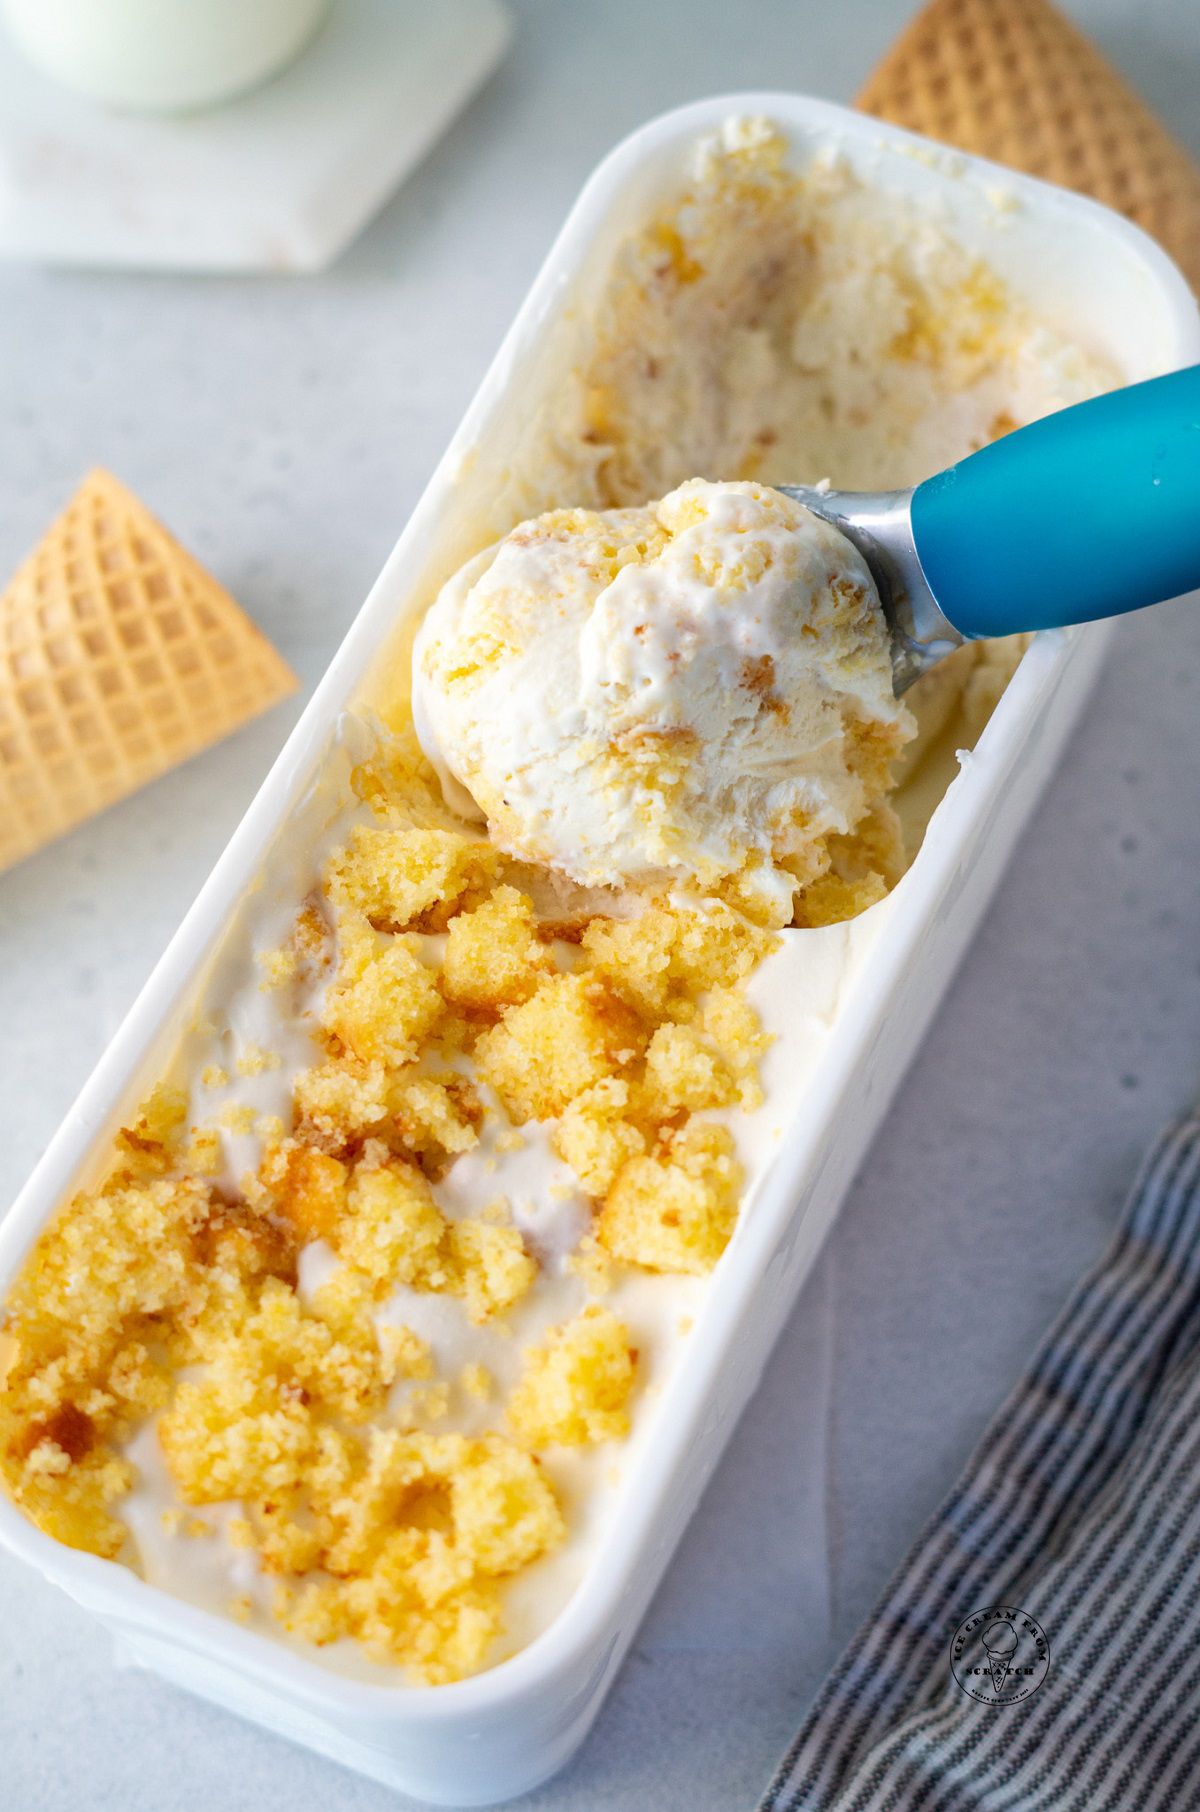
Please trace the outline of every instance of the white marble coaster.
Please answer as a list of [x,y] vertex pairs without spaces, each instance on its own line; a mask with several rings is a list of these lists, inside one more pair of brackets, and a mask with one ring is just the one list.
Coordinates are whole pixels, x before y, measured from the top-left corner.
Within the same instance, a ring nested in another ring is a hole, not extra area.
[[317,271],[334,260],[436,139],[500,59],[512,35],[509,16],[499,0],[335,0],[330,19],[298,61],[268,85],[226,105],[177,117],[118,114],[58,87],[27,64],[0,28],[0,256],[64,264],[205,270]]

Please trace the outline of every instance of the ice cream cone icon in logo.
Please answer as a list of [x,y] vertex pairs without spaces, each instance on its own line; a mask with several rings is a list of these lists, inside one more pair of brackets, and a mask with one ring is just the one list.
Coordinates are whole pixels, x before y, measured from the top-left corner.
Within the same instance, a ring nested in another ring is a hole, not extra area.
[[984,1705],[1011,1707],[1032,1696],[1046,1680],[1050,1664],[1049,1646],[1044,1631],[1034,1618],[1013,1605],[989,1605],[976,1610],[958,1626],[951,1645],[950,1668],[954,1680],[962,1690]]
[[988,1656],[989,1670],[994,1690],[998,1696],[1003,1693],[1005,1680],[1012,1658],[1018,1648],[1019,1638],[1012,1624],[1006,1621],[1000,1621],[983,1630],[981,1639]]

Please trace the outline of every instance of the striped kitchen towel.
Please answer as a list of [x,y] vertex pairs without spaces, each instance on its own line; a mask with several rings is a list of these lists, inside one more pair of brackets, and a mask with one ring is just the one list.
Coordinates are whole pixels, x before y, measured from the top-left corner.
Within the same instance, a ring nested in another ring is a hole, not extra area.
[[761,1805],[762,1812],[1105,1812],[1200,1808],[1200,1110],[1161,1137],[1142,1168],[1110,1249],[1081,1283],[948,1498],[920,1536],[876,1609],[829,1678]]

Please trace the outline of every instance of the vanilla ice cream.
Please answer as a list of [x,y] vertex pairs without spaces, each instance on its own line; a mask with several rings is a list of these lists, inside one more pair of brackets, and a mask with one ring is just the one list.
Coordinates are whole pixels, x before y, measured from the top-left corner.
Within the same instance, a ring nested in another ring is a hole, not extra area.
[[425,619],[414,651],[414,709],[423,748],[442,774],[470,794],[498,847],[525,860],[557,867],[585,886],[685,884],[708,892],[735,875],[786,924],[794,891],[828,866],[827,839],[855,828],[886,784],[886,763],[914,731],[910,716],[893,696],[888,631],[868,568],[856,548],[830,525],[776,490],[750,482],[709,483],[695,478],[645,508],[555,511],[521,525],[452,578]]

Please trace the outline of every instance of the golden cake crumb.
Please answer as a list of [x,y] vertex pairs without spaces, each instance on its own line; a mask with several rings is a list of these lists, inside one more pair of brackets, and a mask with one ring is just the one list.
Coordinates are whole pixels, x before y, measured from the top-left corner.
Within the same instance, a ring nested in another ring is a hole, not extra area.
[[587,1233],[567,1260],[567,1270],[581,1280],[592,1295],[603,1296],[612,1288],[615,1272],[614,1262],[592,1233]]
[[572,1167],[586,1191],[598,1199],[606,1194],[626,1162],[646,1149],[646,1136],[633,1119],[627,1118],[634,1100],[630,1084],[622,1078],[608,1077],[581,1092],[569,1103],[553,1135],[553,1148]]
[[223,1107],[218,1117],[218,1122],[221,1127],[236,1135],[243,1135],[253,1131],[256,1118],[254,1107],[246,1103],[230,1102]]
[[461,911],[451,919],[442,969],[442,984],[448,999],[469,1008],[492,1012],[526,1001],[554,966],[552,954],[537,937],[532,901],[511,886],[500,886],[472,911]]
[[447,1414],[450,1402],[450,1387],[446,1380],[440,1380],[419,1387],[410,1393],[405,1407],[414,1417],[422,1417],[431,1422],[439,1421]]
[[290,948],[280,948],[275,950],[260,952],[256,959],[259,970],[263,978],[260,986],[263,991],[282,987],[295,979],[300,965],[297,952]]
[[429,1345],[407,1326],[384,1325],[376,1329],[380,1356],[380,1372],[384,1383],[389,1386],[399,1377],[406,1376],[415,1380],[430,1380],[434,1375],[434,1362]]
[[492,1394],[494,1387],[494,1381],[491,1375],[483,1365],[476,1362],[464,1367],[460,1377],[460,1386],[467,1395],[478,1402],[487,1401]]
[[336,1154],[384,1132],[389,1114],[390,1080],[383,1062],[364,1063],[352,1057],[343,1057],[301,1072],[295,1082],[294,1097],[298,1131],[310,1136],[313,1142]]
[[223,1148],[219,1131],[213,1126],[203,1126],[195,1129],[190,1135],[186,1150],[186,1166],[194,1173],[203,1177],[212,1177],[219,1173],[223,1165]]
[[626,1328],[608,1309],[592,1304],[572,1321],[551,1332],[544,1343],[527,1352],[523,1375],[508,1405],[508,1424],[521,1441],[533,1448],[554,1445],[578,1446],[623,1437],[629,1429],[628,1401],[635,1382],[637,1355]]
[[467,1220],[453,1224],[449,1244],[471,1321],[481,1322],[512,1307],[531,1288],[538,1267],[526,1251],[522,1236],[516,1228],[500,1226],[484,1219]]
[[455,1679],[479,1666],[499,1627],[498,1584],[561,1541],[565,1528],[552,1490],[533,1458],[497,1434],[472,1441],[460,1435],[375,1430],[363,1463],[339,1459],[330,1466],[325,1509],[332,1529],[327,1564],[332,1577],[304,1585],[285,1599],[280,1610],[288,1627],[318,1644],[353,1635],[375,1658],[402,1662],[418,1677],[430,1682]]
[[720,1054],[708,1045],[693,1025],[666,1024],[656,1029],[647,1051],[645,1081],[648,1100],[658,1118],[666,1120],[679,1110],[714,1108],[727,1105],[735,1095],[733,1079]]
[[654,1019],[690,1019],[698,996],[708,989],[744,980],[778,941],[776,936],[742,917],[727,906],[715,902],[707,912],[676,911],[665,905],[653,905],[631,920],[594,919],[583,934],[582,944],[594,967],[632,1007]]
[[479,897],[497,871],[498,854],[488,841],[442,830],[421,828],[386,829],[357,825],[348,846],[330,861],[327,881],[329,896],[338,906],[355,908],[374,928],[395,933],[414,927],[424,930],[443,930],[450,913]]
[[599,980],[587,975],[555,975],[541,983],[528,1001],[507,1011],[497,1027],[481,1036],[476,1051],[480,1074],[496,1091],[518,1124],[530,1119],[549,1119],[562,1112],[571,1099],[605,1076],[615,1073],[634,1060],[643,1038],[636,1019]]
[[447,1250],[448,1224],[439,1210],[431,1186],[421,1172],[403,1160],[391,1159],[379,1165],[366,1159],[359,1164],[347,1193],[346,1213],[336,1235],[336,1248],[346,1261],[369,1278],[381,1293],[398,1283],[437,1289],[450,1288],[451,1274]]
[[597,1229],[600,1242],[612,1257],[653,1270],[703,1273],[711,1269],[723,1251],[733,1230],[742,1171],[735,1158],[733,1136],[721,1125],[695,1121],[677,1134],[668,1134],[655,1154],[631,1159],[618,1176],[598,1216]]
[[339,1037],[351,1053],[365,1063],[403,1064],[416,1058],[442,1012],[443,1003],[432,974],[400,937],[383,937],[373,933],[365,918],[356,923],[348,917],[343,920],[344,950],[336,981],[329,991],[324,1017],[325,1026]]

